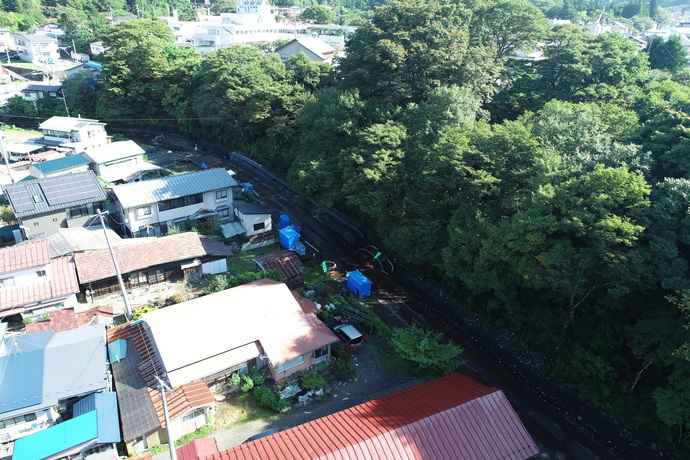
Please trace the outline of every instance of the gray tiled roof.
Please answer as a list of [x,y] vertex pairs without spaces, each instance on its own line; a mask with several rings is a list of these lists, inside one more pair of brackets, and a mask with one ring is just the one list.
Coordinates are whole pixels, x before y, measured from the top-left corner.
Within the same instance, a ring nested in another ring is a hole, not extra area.
[[224,168],[201,170],[200,171],[116,186],[112,190],[118,200],[125,209],[206,192],[235,186],[239,185]]
[[[28,406],[21,404],[19,408],[7,407],[0,403],[0,419],[37,411],[57,405],[59,401],[67,398],[85,395],[108,388],[105,334],[105,325],[94,325],[52,334],[52,330],[43,331],[14,338],[5,339],[5,351],[2,358],[8,360],[7,366],[12,366],[12,362],[25,354],[23,347],[34,346],[36,358],[41,357],[30,365],[23,364],[11,373],[15,378],[1,381],[0,394],[12,394],[15,401],[23,397],[31,398],[35,403]],[[41,390],[40,398],[32,393],[29,383],[38,370],[39,365],[42,369]],[[18,352],[18,346],[22,352]]]
[[81,172],[10,184],[4,186],[4,191],[12,206],[17,217],[25,217],[62,210],[78,206],[105,201],[107,197],[105,192],[92,171]]

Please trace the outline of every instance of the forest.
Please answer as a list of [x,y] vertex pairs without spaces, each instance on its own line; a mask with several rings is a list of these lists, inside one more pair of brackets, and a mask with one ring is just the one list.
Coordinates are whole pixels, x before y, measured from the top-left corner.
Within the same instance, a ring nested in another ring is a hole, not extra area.
[[[641,430],[680,459],[690,456],[690,77],[684,50],[677,39],[656,40],[645,50],[618,34],[591,35],[573,24],[549,29],[545,14],[554,5],[536,5],[525,0],[402,0],[378,7],[347,43],[347,54],[334,68],[297,56],[285,62],[258,47],[231,47],[201,56],[194,49],[175,46],[171,30],[161,22],[148,18],[90,27],[77,18],[67,32],[96,34],[111,49],[103,56],[104,80],[96,85],[78,79],[63,82],[70,114],[99,119],[113,126],[134,125],[178,130],[195,138],[218,142],[225,150],[243,149],[302,192],[359,220],[391,256],[425,276],[448,284],[460,309],[479,317],[488,326],[516,331],[520,347],[543,355],[542,370],[576,390],[631,429]],[[39,119],[65,110],[62,106],[43,106],[37,111],[15,99],[9,120]],[[541,40],[544,60],[530,62],[509,58],[514,50],[529,49]]]

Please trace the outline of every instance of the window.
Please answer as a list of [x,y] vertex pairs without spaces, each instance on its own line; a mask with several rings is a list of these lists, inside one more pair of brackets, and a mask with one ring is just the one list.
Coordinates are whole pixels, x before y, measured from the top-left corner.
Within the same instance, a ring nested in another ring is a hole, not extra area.
[[328,352],[328,346],[324,346],[314,351],[314,357],[317,358],[327,356]]
[[164,201],[158,204],[158,208],[160,212],[181,207],[188,206],[195,204],[202,203],[203,201],[203,194],[195,194],[197,195],[192,195]]
[[53,222],[57,222],[59,220],[57,218],[53,218],[52,220]]
[[10,418],[4,420],[0,420],[0,429],[17,425],[37,420],[35,413],[29,413],[31,414],[22,415]]
[[226,199],[228,196],[228,191],[226,190],[218,190],[220,191],[216,191],[216,201]]
[[32,196],[32,198],[35,203],[39,203],[43,201],[42,197],[38,195],[36,195]]
[[203,409],[198,409],[184,416],[183,417],[183,422],[189,421],[194,419],[205,414]]
[[254,231],[258,231],[264,229],[265,227],[265,223],[263,222],[255,224],[254,223],[253,229]]
[[149,206],[145,206],[143,207],[137,208],[137,217],[140,218],[151,215],[151,207]]
[[159,283],[164,281],[164,270],[160,269],[155,269],[157,270],[152,270],[147,273],[148,277],[148,280],[149,284]]
[[221,208],[217,208],[216,211],[218,213],[218,217],[223,218],[229,217],[230,214],[229,207],[219,207]]
[[300,356],[294,359],[278,365],[277,368],[278,372],[283,372],[290,368],[298,365],[304,362],[304,356]]
[[44,270],[37,270],[36,273],[38,277],[46,277],[47,275],[46,271]]
[[34,221],[33,226],[39,226],[39,222],[35,222]]

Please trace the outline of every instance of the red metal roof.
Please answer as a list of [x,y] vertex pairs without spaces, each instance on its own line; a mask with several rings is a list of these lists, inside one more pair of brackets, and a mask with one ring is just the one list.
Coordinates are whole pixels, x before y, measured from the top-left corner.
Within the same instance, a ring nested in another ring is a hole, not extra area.
[[484,386],[461,374],[451,374],[342,411],[285,431],[212,455],[209,460],[235,460],[278,459],[285,460],[330,459],[353,460],[368,459],[389,460],[525,459],[540,453],[502,391]]
[[[144,238],[140,242],[134,241],[113,248],[122,274],[170,262],[178,261],[211,255],[218,255],[222,250],[220,242],[201,238],[198,234],[190,232],[156,238]],[[109,249],[102,249],[75,254],[77,269],[80,282],[85,283],[110,278],[116,276]]]
[[21,285],[0,289],[0,315],[4,315],[11,313],[2,310],[11,309],[12,314],[22,312],[24,306],[34,304],[40,301],[47,305],[50,301],[60,299],[72,294],[79,292],[73,255],[60,258],[49,260],[51,267],[49,280],[43,281],[28,285]]
[[176,449],[178,460],[202,460],[211,455],[218,452],[217,446],[214,438],[200,438],[192,441]]
[[36,267],[48,264],[50,261],[49,246],[48,241],[38,241],[36,242],[28,242],[0,249],[0,273],[6,273],[32,267]]
[[82,312],[76,313],[74,308],[69,308],[58,310],[51,312],[49,321],[26,324],[26,333],[30,333],[48,329],[52,329],[55,333],[78,328],[92,323],[96,316],[100,316],[113,319],[113,307],[102,306],[90,309]]

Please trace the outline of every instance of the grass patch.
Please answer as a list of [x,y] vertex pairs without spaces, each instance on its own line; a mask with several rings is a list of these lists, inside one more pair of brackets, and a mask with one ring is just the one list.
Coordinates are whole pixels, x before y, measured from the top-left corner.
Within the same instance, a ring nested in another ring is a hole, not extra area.
[[276,413],[269,409],[259,407],[251,393],[240,393],[219,403],[215,416],[215,424],[216,428],[223,428],[246,423],[257,420],[269,420],[277,417]]
[[255,271],[257,267],[256,263],[251,260],[254,257],[261,255],[269,254],[279,250],[277,243],[269,246],[253,249],[249,251],[240,251],[227,259],[229,273],[234,274],[243,273],[249,271]]
[[421,371],[417,366],[402,358],[389,347],[383,340],[375,336],[367,336],[367,340],[365,345],[375,355],[378,362],[385,367],[409,377],[420,377],[427,374]]
[[174,175],[175,175],[199,171],[202,169],[197,165],[190,161],[178,161],[167,167],[168,170]]
[[33,138],[40,137],[42,136],[41,132],[34,130],[27,130],[13,126],[6,126],[5,130],[6,140],[8,142],[23,142]]
[[307,271],[304,275],[304,282],[306,286],[310,286],[315,285],[321,283],[329,283],[334,281],[332,277],[329,273],[324,273],[322,266],[313,260],[309,259],[304,264]]

